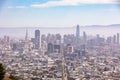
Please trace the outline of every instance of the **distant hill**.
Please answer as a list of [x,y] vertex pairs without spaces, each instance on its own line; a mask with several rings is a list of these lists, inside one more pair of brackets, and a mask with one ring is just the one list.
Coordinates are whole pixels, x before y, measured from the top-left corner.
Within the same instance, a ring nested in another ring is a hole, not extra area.
[[110,25],[87,25],[84,27],[120,27],[120,24],[112,24]]
[[109,26],[120,27],[120,24],[111,24],[113,25],[109,25]]
[[[75,28],[77,26],[75,25],[73,26],[63,26],[59,27],[55,26],[57,27],[47,26],[37,26],[23,27],[24,26],[19,27],[15,26],[17,27],[0,27],[2,29],[30,29],[28,28],[35,29],[62,29]],[[85,25],[81,26],[79,23],[80,27],[120,27],[120,24],[116,24],[104,25]]]

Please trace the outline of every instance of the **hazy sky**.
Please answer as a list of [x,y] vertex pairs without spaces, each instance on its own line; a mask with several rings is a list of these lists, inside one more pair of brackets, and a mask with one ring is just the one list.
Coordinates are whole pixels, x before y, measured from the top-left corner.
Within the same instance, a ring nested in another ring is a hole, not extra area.
[[73,26],[77,24],[82,25],[96,25],[100,24],[102,25],[115,24],[119,24],[120,22],[120,12],[119,8],[120,4],[116,2],[118,1],[112,0],[0,0],[0,27],[28,27],[32,26],[43,27],[69,27]]

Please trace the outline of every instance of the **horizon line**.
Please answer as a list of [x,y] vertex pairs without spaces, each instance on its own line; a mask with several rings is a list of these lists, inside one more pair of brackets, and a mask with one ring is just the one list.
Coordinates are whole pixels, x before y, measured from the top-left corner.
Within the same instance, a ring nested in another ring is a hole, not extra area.
[[7,27],[9,26],[4,27],[0,26],[0,28],[73,28],[77,26],[78,25],[81,27],[96,27],[101,26],[102,27],[113,26],[120,25],[120,23],[118,24],[114,24],[102,25],[103,24],[99,25],[83,25],[85,26],[77,24],[73,26],[67,27],[69,26],[63,27],[64,26],[59,27],[61,26],[57,27],[58,26],[54,27],[52,27],[48,26],[50,27],[46,26],[41,26],[43,27],[35,26],[23,26],[19,27],[21,26],[16,27],[18,26],[14,27],[16,26],[12,27],[11,26]]

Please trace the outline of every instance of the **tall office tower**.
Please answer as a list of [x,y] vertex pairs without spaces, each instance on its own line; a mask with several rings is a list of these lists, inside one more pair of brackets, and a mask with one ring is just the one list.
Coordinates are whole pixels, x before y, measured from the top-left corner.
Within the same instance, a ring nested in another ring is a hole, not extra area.
[[12,50],[14,51],[17,50],[17,44],[15,42],[12,46]]
[[28,41],[28,30],[26,30],[25,41]]
[[60,49],[60,45],[54,45],[54,52],[56,53],[60,53],[61,47]]
[[4,46],[8,47],[10,44],[10,40],[9,36],[7,36],[5,35],[3,40],[4,44]]
[[29,47],[28,38],[28,31],[26,30],[25,40],[25,44],[24,47],[26,48],[24,48],[27,52]]
[[9,36],[4,35],[6,36],[4,36],[4,41],[6,44],[10,42],[10,40]]
[[76,30],[76,38],[79,38],[80,36],[80,34],[79,29],[80,29],[79,25],[77,25]]
[[52,53],[53,53],[54,47],[54,46],[52,43],[48,43],[47,48],[47,52]]
[[40,30],[35,30],[35,49],[39,49],[40,47]]
[[7,37],[8,36],[4,35],[4,40],[5,44],[7,41]]
[[86,43],[87,41],[87,37],[86,32],[83,32],[83,42]]
[[76,49],[80,48],[80,30],[78,29],[80,29],[79,25],[77,25],[76,30],[76,36],[75,47]]
[[116,35],[114,35],[113,38],[113,44],[117,43],[116,42]]
[[100,43],[100,35],[98,33],[96,36],[96,44],[99,45]]
[[47,40],[46,35],[41,35],[41,49],[44,54],[47,50]]
[[53,34],[48,34],[47,37],[47,43],[51,43],[54,44],[56,39],[56,36]]
[[74,48],[71,44],[67,44],[66,48],[67,46],[67,53],[73,53],[74,52]]
[[109,45],[112,41],[112,37],[110,35],[109,38],[108,36],[106,41]]
[[117,33],[117,44],[119,44],[119,37],[120,37],[119,33]]
[[61,35],[60,34],[56,34],[56,39],[55,44],[60,45],[61,43]]

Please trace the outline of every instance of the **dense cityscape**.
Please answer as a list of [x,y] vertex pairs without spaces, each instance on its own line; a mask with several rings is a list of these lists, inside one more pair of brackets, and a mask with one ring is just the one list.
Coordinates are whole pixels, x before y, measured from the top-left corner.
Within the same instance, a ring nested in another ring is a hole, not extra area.
[[76,34],[66,34],[62,36],[61,34],[41,34],[39,29],[35,30],[35,33],[33,38],[29,38],[29,32],[30,31],[26,30],[25,38],[21,39],[14,39],[9,36],[5,35],[4,38],[0,37],[0,61],[4,66],[6,70],[8,77],[11,73],[12,74],[20,78],[18,79],[21,80],[120,80],[120,34],[118,33],[115,34],[107,37],[103,37],[99,34],[96,34],[96,36],[90,36],[84,30],[83,34],[79,34],[81,30],[79,25],[77,25],[76,28]]

